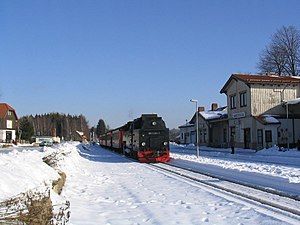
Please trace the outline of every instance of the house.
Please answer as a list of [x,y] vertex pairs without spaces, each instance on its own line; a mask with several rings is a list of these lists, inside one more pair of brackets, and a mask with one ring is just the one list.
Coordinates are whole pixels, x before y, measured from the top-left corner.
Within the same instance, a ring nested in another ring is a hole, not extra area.
[[290,144],[295,144],[300,136],[300,118],[299,103],[292,106],[288,109],[289,104],[286,103],[300,97],[300,79],[296,77],[292,77],[269,75],[232,74],[219,93],[225,93],[227,97],[228,109],[228,118],[229,134],[234,136],[237,147],[244,148],[260,149],[279,144],[287,144],[289,139]]
[[[229,146],[228,145],[228,132],[227,111],[227,107],[222,107],[218,108],[218,104],[213,103],[210,110],[205,111],[205,107],[198,107],[198,132],[199,137],[198,139],[200,146],[225,147]],[[195,113],[189,123],[185,125],[179,126],[181,133],[181,138],[180,142],[184,144],[189,144],[191,143],[196,144],[196,113]]]
[[11,106],[6,103],[0,103],[0,142],[3,142],[10,143],[14,141],[16,141],[16,133],[18,125],[17,126],[18,119],[17,115],[15,111]]
[[[210,110],[207,110],[203,107],[199,107],[198,110],[199,115],[198,119],[199,139],[199,146],[224,147],[228,147],[228,132],[227,111],[227,107],[218,107],[218,103],[212,103]],[[196,124],[196,112],[191,119],[190,123]]]
[[186,122],[187,123],[178,127],[180,130],[180,140],[179,138],[180,144],[188,144],[195,143],[195,128],[194,124],[193,124]]

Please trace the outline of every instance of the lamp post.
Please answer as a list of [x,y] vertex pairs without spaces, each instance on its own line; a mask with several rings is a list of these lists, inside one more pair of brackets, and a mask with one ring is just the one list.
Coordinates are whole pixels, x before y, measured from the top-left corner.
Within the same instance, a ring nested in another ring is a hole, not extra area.
[[196,142],[197,156],[198,159],[199,155],[199,146],[198,131],[199,133],[198,129],[199,131],[198,126],[198,100],[192,99],[191,98],[190,102],[196,103]]
[[289,144],[289,116],[288,107],[289,103],[287,101],[286,104],[286,111],[287,125],[287,149],[289,150],[290,149]]

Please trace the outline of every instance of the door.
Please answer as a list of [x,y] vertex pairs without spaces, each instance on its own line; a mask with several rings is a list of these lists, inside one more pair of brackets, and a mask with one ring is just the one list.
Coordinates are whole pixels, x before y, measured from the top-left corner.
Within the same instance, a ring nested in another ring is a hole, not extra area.
[[249,149],[250,147],[251,137],[250,128],[245,128],[244,131],[244,147],[245,149]]
[[12,132],[10,131],[6,131],[6,142],[11,142],[12,138]]
[[257,148],[259,149],[263,149],[263,130],[262,129],[258,129],[257,132]]
[[265,136],[266,148],[268,148],[272,146],[272,131],[270,130],[265,130]]

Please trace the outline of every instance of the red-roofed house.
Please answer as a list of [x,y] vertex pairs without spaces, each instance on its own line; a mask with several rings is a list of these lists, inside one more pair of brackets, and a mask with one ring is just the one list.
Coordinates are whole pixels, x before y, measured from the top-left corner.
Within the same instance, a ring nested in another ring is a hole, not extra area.
[[295,144],[300,136],[300,112],[298,108],[300,104],[290,107],[288,111],[289,119],[286,119],[287,115],[287,109],[284,102],[295,99],[300,97],[300,81],[299,77],[293,77],[269,75],[232,74],[221,90],[220,92],[227,94],[228,113],[229,133],[235,137],[237,147],[258,149],[268,147],[289,141],[291,144]]
[[9,143],[15,141],[16,141],[16,136],[17,124],[18,118],[16,113],[14,109],[9,105],[5,103],[0,103],[0,142],[5,142]]

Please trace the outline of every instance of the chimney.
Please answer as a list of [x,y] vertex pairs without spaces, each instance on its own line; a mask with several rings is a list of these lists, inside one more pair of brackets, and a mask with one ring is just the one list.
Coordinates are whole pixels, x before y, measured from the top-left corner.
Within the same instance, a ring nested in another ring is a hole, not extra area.
[[200,106],[199,108],[198,106],[198,112],[202,112],[205,111],[205,107],[204,106]]
[[216,103],[212,103],[211,106],[211,111],[215,111],[218,107],[218,104]]
[[278,75],[274,72],[266,72],[266,76],[274,77],[278,77]]

